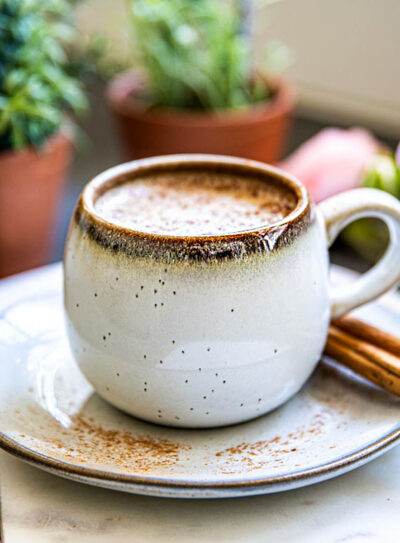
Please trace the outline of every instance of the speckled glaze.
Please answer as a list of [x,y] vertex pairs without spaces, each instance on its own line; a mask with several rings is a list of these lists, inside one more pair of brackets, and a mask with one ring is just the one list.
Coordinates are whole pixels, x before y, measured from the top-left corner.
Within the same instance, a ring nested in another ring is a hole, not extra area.
[[[315,208],[305,189],[298,181],[269,166],[240,159],[203,155],[179,155],[142,160],[122,165],[101,174],[87,185],[77,206],[71,225],[65,252],[65,305],[68,333],[73,353],[83,373],[102,397],[119,408],[142,419],[166,425],[197,428],[221,426],[245,421],[261,415],[282,404],[298,391],[312,372],[322,352],[330,317],[327,240],[324,218]],[[297,205],[289,215],[280,221],[255,230],[215,236],[166,236],[132,231],[108,223],[97,215],[94,204],[97,197],[110,187],[127,179],[165,169],[172,170],[189,168],[257,177],[268,183],[280,184],[296,196]],[[356,204],[348,213],[347,217],[356,215]]]

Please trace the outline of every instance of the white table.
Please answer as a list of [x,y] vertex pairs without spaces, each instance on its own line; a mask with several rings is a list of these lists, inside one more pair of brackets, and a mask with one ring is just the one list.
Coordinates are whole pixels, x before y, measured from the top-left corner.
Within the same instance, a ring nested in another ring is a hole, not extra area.
[[128,543],[213,543],[259,543],[398,543],[400,539],[400,446],[365,467],[336,479],[317,485],[285,493],[251,498],[198,501],[160,499],[136,496],[86,486],[59,478],[27,465],[4,453],[0,453],[1,493],[4,543],[109,542]]

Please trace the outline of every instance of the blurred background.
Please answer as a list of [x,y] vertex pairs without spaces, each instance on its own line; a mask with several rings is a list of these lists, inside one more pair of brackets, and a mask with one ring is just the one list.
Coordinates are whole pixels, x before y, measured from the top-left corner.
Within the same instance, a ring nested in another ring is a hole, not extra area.
[[[61,0],[0,0],[0,277],[61,259],[70,216],[83,186],[97,173],[122,161],[145,156],[177,152],[208,152],[242,156],[276,164],[298,176],[308,187],[316,201],[341,191],[360,186],[373,186],[400,198],[399,154],[396,150],[400,134],[400,35],[398,31],[400,4],[397,0],[159,0],[91,0],[76,2]],[[335,245],[332,254],[333,261],[360,270],[370,267],[386,247],[386,231],[379,221],[363,220],[349,226]]]

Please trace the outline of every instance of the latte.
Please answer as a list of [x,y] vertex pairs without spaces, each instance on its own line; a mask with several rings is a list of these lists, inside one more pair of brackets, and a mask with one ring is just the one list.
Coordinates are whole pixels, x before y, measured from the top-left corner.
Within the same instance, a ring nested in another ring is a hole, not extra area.
[[247,176],[231,175],[225,172],[215,172],[196,170],[153,173],[149,176],[137,177],[133,180],[112,187],[98,198],[95,205],[96,212],[105,220],[119,226],[143,232],[176,236],[188,236],[219,235],[248,230],[274,223],[282,219],[294,209],[296,202],[295,195],[283,187],[260,179]]

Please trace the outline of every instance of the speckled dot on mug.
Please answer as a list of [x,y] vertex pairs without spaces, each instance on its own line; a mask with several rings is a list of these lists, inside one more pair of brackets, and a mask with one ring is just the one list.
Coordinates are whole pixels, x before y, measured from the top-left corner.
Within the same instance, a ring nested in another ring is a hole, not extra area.
[[[127,163],[102,173],[85,187],[73,216],[65,252],[65,305],[69,338],[74,355],[82,371],[101,397],[117,407],[142,419],[166,425],[186,427],[212,427],[242,422],[266,413],[289,399],[305,382],[317,363],[323,348],[331,314],[338,315],[377,296],[398,280],[400,267],[400,205],[394,198],[373,189],[360,189],[332,198],[316,208],[305,189],[297,180],[270,166],[240,159],[206,155],[171,155]],[[244,177],[250,182],[264,183],[279,190],[289,204],[283,216],[261,224],[238,231],[181,235],[152,232],[151,225],[142,230],[110,221],[95,203],[117,185],[161,174],[183,176],[185,172],[193,178]],[[384,218],[392,234],[388,253],[375,269],[344,289],[329,296],[327,246],[345,223],[365,214]]]

